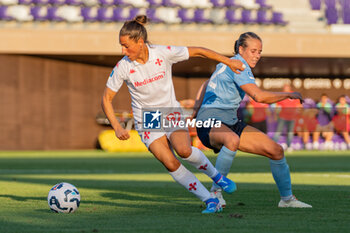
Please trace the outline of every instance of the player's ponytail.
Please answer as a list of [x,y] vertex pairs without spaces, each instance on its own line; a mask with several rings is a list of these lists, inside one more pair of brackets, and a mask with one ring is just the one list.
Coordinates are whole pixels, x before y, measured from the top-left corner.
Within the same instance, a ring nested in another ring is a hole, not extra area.
[[135,21],[143,26],[146,24],[147,24],[148,20],[147,16],[145,15],[139,15],[135,17],[134,20]]
[[256,39],[257,39],[261,42],[262,42],[261,38],[256,34],[252,32],[246,32],[242,34],[241,34],[238,40],[235,41],[234,49],[234,53],[237,54],[239,54],[239,47],[242,46],[244,48],[248,47],[247,46],[247,39],[251,38]]
[[239,54],[239,42],[240,41],[236,40],[234,46],[234,52],[235,54]]
[[119,37],[124,36],[129,36],[129,38],[135,41],[137,41],[141,38],[143,39],[145,43],[149,43],[148,40],[147,30],[146,29],[144,25],[148,22],[148,19],[146,15],[138,15],[132,20],[126,21],[122,27],[119,34]]

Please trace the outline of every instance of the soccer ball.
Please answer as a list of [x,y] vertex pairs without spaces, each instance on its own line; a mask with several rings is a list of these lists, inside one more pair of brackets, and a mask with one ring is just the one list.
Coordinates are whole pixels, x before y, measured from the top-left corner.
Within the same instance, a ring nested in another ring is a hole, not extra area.
[[48,200],[48,204],[51,210],[55,212],[64,213],[72,213],[77,210],[80,204],[80,195],[78,190],[74,185],[67,183],[63,182],[53,186],[49,192],[47,200]]

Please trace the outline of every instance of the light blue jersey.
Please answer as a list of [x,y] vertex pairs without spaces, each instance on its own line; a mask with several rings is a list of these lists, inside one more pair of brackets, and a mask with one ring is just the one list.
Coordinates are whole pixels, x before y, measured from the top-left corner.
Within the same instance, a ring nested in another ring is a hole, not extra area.
[[240,87],[243,85],[251,83],[255,83],[255,79],[251,70],[249,66],[245,60],[239,55],[236,55],[230,59],[237,59],[243,62],[246,66],[245,70],[238,74],[234,73],[229,67],[222,63],[218,64],[216,70],[212,75],[208,84],[202,104],[197,116],[197,120],[205,120],[210,118],[214,118],[221,121],[226,124],[230,125],[234,125],[238,121],[237,112],[241,102],[244,97],[245,93]]

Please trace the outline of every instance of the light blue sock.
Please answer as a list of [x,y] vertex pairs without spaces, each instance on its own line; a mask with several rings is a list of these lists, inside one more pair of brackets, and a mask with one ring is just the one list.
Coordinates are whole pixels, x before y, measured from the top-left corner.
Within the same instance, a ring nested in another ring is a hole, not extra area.
[[292,196],[291,179],[290,174],[289,167],[285,158],[285,156],[283,159],[279,160],[274,160],[270,159],[270,165],[272,174],[275,181],[279,190],[281,198],[286,200],[290,198]]
[[[236,155],[236,151],[232,151],[230,150],[224,146],[223,145],[220,151],[216,160],[215,168],[217,169],[219,173],[225,176],[229,173],[231,167],[235,156]],[[218,186],[218,185],[213,182],[213,184],[211,190],[215,190],[221,187]]]

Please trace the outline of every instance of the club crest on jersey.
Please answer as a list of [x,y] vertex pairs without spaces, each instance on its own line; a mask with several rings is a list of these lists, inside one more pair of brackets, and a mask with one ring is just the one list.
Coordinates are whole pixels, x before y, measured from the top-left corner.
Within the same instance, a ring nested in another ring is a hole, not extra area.
[[143,114],[143,129],[161,129],[161,119],[162,113],[158,110],[156,111],[144,111]]
[[162,64],[163,60],[161,60],[158,58],[155,63],[156,64],[160,66],[161,66],[161,62]]
[[248,74],[249,78],[255,80],[254,76],[251,71],[248,71]]

